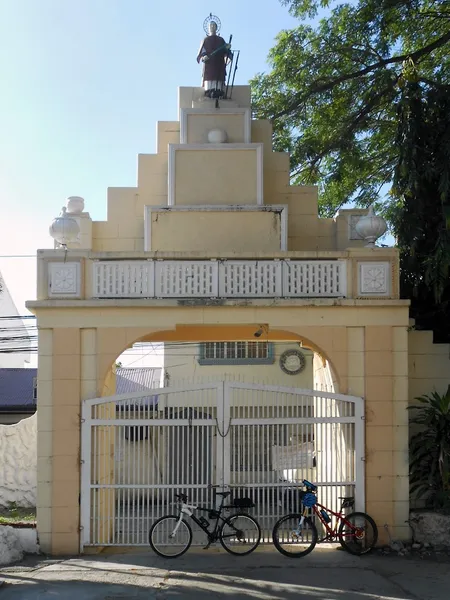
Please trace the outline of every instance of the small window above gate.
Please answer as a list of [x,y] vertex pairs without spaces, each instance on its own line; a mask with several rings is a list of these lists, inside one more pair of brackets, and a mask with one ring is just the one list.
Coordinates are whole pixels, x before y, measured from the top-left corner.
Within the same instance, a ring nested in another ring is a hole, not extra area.
[[200,344],[200,351],[198,361],[200,365],[207,365],[230,364],[236,365],[253,364],[272,364],[274,361],[274,348],[272,343],[261,341],[238,341],[236,342],[207,342]]

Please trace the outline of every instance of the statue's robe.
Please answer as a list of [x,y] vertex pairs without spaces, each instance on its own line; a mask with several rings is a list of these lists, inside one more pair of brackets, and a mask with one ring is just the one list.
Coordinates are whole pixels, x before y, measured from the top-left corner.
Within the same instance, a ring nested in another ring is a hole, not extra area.
[[[230,54],[230,49],[223,48],[203,64],[203,71],[202,84],[205,90],[217,89],[222,90],[224,86],[226,78],[226,64]],[[221,37],[217,35],[209,35],[202,41],[197,57],[198,63],[204,55],[209,55],[217,49],[226,44],[225,40]]]

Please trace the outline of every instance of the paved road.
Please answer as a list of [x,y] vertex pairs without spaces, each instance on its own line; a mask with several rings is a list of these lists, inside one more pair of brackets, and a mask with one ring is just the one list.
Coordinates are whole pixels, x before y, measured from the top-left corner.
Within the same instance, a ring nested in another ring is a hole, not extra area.
[[450,596],[450,562],[432,562],[424,559],[393,556],[382,556],[376,553],[367,557],[353,557],[340,550],[321,548],[304,558],[295,560],[283,557],[275,551],[262,549],[247,557],[236,558],[215,550],[192,550],[179,559],[163,560],[151,553],[90,556],[60,560],[45,560],[30,557],[17,566],[0,569],[0,579],[4,582],[0,589],[0,600],[168,600],[182,598],[196,600],[224,599],[295,600],[448,600]]

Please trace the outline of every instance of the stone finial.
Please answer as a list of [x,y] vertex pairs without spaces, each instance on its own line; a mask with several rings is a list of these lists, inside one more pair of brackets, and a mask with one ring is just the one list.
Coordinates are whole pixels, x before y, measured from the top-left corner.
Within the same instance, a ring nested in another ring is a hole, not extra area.
[[50,236],[59,244],[65,246],[76,241],[76,239],[80,232],[80,228],[76,220],[68,216],[66,207],[63,207],[60,216],[54,219],[49,229]]
[[227,142],[227,132],[222,129],[213,129],[208,132],[208,142],[214,144],[219,143],[223,143]]
[[71,196],[67,198],[66,205],[67,213],[72,214],[80,214],[83,212],[85,203],[83,198],[78,196]]
[[355,229],[360,236],[367,242],[365,247],[375,247],[375,241],[387,231],[387,225],[385,220],[383,217],[375,215],[373,206],[369,206],[368,214],[359,219],[355,226]]

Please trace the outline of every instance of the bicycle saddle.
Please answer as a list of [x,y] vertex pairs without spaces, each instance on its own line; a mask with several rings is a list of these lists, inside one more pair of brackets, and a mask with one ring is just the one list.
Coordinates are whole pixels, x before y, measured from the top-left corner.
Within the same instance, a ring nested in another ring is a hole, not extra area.
[[227,491],[223,492],[216,492],[216,495],[223,496],[224,498],[230,495],[231,493],[230,491]]
[[353,501],[354,499],[354,497],[350,497],[352,496],[348,497],[339,497],[337,498],[345,501]]

